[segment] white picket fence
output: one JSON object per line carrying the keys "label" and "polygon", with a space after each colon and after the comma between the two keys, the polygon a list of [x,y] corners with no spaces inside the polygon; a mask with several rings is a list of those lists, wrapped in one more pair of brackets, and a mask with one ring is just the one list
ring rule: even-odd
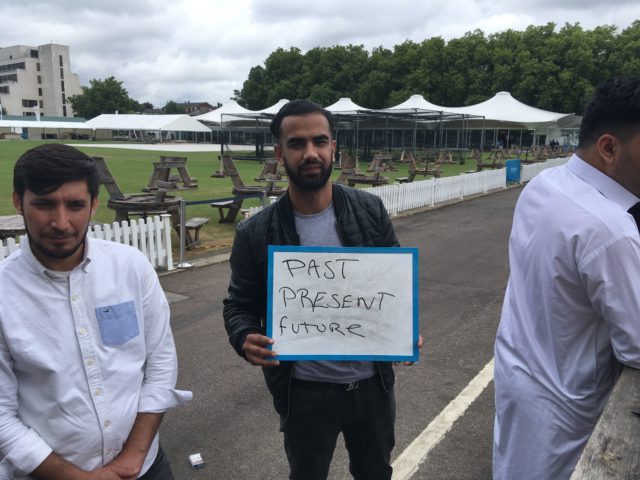
{"label": "white picket fence", "polygon": [[[126,221],[109,224],[96,225],[90,228],[87,234],[90,237],[112,241],[132,246],[140,250],[149,260],[155,269],[174,270],[171,240],[171,217],[168,213],[162,215],[135,220],[130,223]],[[0,261],[14,251],[18,249],[25,236],[21,236],[17,242],[14,238],[9,238],[4,242],[0,241]]]}
{"label": "white picket fence", "polygon": [[[506,188],[506,168],[461,174],[457,176],[430,179],[408,183],[384,185],[377,187],[371,187],[362,189],[381,198],[388,213],[393,216],[409,210],[426,207],[453,200],[461,200],[470,195],[485,194],[493,190]],[[520,183],[526,183],[539,173],[545,169],[565,164],[569,158],[558,158],[521,166]],[[260,211],[263,207],[252,207],[244,212],[246,218]]]}

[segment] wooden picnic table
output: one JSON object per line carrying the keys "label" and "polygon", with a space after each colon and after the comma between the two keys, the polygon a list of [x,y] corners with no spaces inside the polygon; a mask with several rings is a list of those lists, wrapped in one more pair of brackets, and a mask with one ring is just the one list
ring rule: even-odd
{"label": "wooden picnic table", "polygon": [[25,234],[26,230],[24,222],[22,215],[11,215],[7,216],[0,216],[0,240],[3,240],[7,238],[16,237]]}
{"label": "wooden picnic table", "polygon": [[115,211],[115,221],[120,222],[125,220],[130,222],[132,216],[139,216],[146,218],[147,216],[158,215],[162,213],[170,213],[172,220],[172,224],[175,228],[179,228],[180,222],[180,216],[179,214],[181,197],[177,196],[163,195],[144,193],[146,194],[127,194],[124,198],[120,199],[109,198],[107,206]]}

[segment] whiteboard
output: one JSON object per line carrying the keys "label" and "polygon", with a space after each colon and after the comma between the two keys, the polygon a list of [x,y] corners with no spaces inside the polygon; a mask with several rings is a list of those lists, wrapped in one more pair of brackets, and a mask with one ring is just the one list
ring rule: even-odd
{"label": "whiteboard", "polygon": [[280,360],[335,360],[418,361],[418,248],[322,247],[268,246],[268,261],[267,335],[275,341],[272,347]]}

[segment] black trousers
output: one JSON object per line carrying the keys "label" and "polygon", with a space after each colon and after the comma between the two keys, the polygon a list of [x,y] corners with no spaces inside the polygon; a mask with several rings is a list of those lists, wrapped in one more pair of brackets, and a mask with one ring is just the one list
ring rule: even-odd
{"label": "black trousers", "polygon": [[288,418],[283,420],[284,446],[289,463],[291,480],[326,480],[339,433],[343,434],[350,461],[349,468],[354,480],[390,480],[392,473],[390,462],[391,452],[395,444],[394,428],[395,418],[395,400],[393,391],[384,393],[379,378],[375,376],[352,386],[319,382],[293,380],[290,402],[290,412]]}
{"label": "black trousers", "polygon": [[146,473],[138,478],[138,480],[175,480],[174,476],[171,469],[170,464],[162,447],[159,447],[157,456],[152,465]]}

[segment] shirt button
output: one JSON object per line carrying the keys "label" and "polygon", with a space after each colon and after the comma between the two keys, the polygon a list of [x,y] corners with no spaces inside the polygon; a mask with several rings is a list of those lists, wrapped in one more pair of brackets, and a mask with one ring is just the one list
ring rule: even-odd
{"label": "shirt button", "polygon": [[82,336],[86,335],[87,332],[85,328],[80,328],[79,330],[79,334]]}
{"label": "shirt button", "polygon": [[87,360],[87,364],[90,366],[93,366],[95,364],[95,360],[92,358],[91,358]]}
{"label": "shirt button", "polygon": [[100,396],[102,394],[102,390],[100,388],[96,388],[94,391],[94,393],[96,396]]}
{"label": "shirt button", "polygon": [[78,295],[72,295],[71,298],[72,301],[75,302],[78,300]]}
{"label": "shirt button", "polygon": [[111,426],[111,422],[109,420],[105,420],[103,423],[103,425],[105,428],[109,428]]}

